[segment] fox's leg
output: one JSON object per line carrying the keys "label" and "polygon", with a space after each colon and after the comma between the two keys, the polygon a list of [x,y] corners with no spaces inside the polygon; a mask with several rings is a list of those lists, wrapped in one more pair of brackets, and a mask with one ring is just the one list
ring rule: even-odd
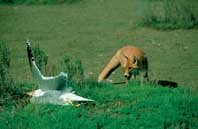
{"label": "fox's leg", "polygon": [[149,81],[148,75],[148,71],[147,70],[143,70],[141,71],[140,72],[140,85],[141,87],[144,83]]}
{"label": "fox's leg", "polygon": [[136,79],[136,75],[134,74],[131,75],[133,80],[135,80]]}
{"label": "fox's leg", "polygon": [[144,82],[144,74],[143,70],[140,74],[140,86],[143,86]]}
{"label": "fox's leg", "polygon": [[130,77],[126,77],[126,84],[128,84],[130,80],[131,76],[133,79],[133,75],[128,76]]}
{"label": "fox's leg", "polygon": [[145,80],[148,81],[149,81],[148,70],[146,70],[144,76]]}
{"label": "fox's leg", "polygon": [[100,82],[107,78],[120,64],[119,57],[118,59],[118,54],[116,53],[105,67],[99,75],[98,78],[98,82]]}
{"label": "fox's leg", "polygon": [[144,81],[147,82],[149,81],[148,72],[148,68],[149,66],[147,57],[144,57],[142,64],[142,69],[140,75],[141,73],[141,78],[140,76],[141,80],[141,85],[143,85]]}

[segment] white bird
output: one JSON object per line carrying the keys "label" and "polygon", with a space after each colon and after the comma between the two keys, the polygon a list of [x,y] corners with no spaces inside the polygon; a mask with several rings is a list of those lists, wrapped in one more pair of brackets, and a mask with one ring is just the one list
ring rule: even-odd
{"label": "white bird", "polygon": [[33,91],[31,95],[32,96],[31,101],[33,103],[48,103],[62,105],[70,105],[74,104],[71,102],[93,102],[94,100],[89,99],[79,96],[75,94],[73,93],[75,92],[63,92],[59,90],[48,90],[44,91],[40,89],[36,89],[38,90]]}
{"label": "white bird", "polygon": [[67,84],[67,74],[63,72],[62,72],[58,75],[57,76],[53,76],[49,77],[43,76],[36,64],[34,59],[32,51],[29,40],[27,42],[27,50],[29,62],[32,73],[33,79],[37,82],[40,89],[45,90],[64,90],[62,89],[66,88]]}
{"label": "white bird", "polygon": [[66,73],[62,72],[59,75],[55,76],[48,77],[43,75],[42,74],[38,68],[35,62],[29,40],[27,40],[27,52],[30,66],[32,73],[33,78],[38,85],[39,89],[36,90],[32,92],[29,92],[28,95],[32,96],[31,101],[32,102],[45,103],[49,103],[65,105],[73,104],[70,102],[75,101],[81,102],[88,101],[94,101],[77,95],[72,92],[72,88],[68,86],[67,85],[67,80],[68,78]]}

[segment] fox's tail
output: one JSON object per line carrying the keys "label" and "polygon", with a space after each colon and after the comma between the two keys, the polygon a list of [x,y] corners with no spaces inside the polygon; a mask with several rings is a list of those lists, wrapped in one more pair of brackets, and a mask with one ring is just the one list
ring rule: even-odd
{"label": "fox's tail", "polygon": [[119,59],[117,55],[119,54],[117,52],[111,59],[109,62],[102,71],[99,75],[98,78],[98,82],[100,82],[108,77],[120,64],[120,63]]}

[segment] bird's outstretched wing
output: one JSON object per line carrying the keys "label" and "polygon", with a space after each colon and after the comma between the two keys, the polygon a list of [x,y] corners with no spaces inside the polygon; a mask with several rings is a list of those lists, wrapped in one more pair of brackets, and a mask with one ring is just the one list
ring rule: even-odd
{"label": "bird's outstretched wing", "polygon": [[45,90],[62,90],[66,88],[67,86],[67,74],[63,72],[62,71],[59,75],[48,77],[43,75],[40,71],[35,62],[30,44],[29,40],[28,42],[27,40],[27,50],[29,62],[33,77],[33,79],[37,82],[40,89]]}

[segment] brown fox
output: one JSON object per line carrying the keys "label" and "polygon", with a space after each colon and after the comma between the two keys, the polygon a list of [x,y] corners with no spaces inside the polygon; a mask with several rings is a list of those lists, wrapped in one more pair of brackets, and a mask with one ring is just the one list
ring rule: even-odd
{"label": "brown fox", "polygon": [[132,46],[125,46],[117,51],[115,55],[113,56],[109,62],[102,71],[99,75],[98,78],[98,82],[100,82],[107,78],[115,69],[121,65],[124,71],[124,76],[128,81],[131,77],[132,76],[134,80],[139,73],[141,74],[141,83],[142,83],[144,78],[148,80],[148,62],[147,57],[146,57],[144,52],[140,49],[136,47]]}

